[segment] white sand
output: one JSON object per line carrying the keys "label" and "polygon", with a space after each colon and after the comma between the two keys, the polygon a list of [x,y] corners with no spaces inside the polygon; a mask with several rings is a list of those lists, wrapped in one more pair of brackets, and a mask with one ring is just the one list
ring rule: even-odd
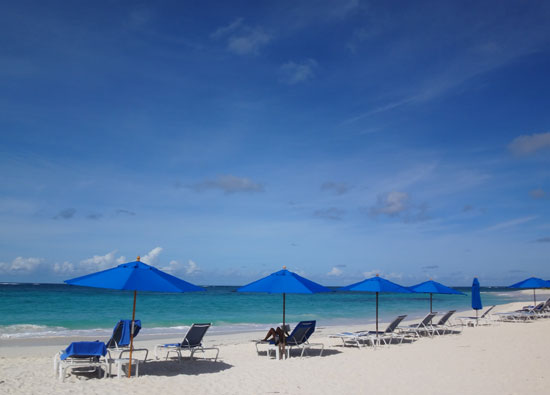
{"label": "white sand", "polygon": [[[264,335],[258,333],[206,336],[204,343],[221,347],[219,361],[151,361],[140,367],[140,378],[127,379],[86,377],[70,375],[64,383],[59,383],[54,376],[51,357],[62,347],[50,343],[68,344],[70,339],[45,340],[35,341],[2,341],[0,349],[0,394],[13,394],[81,393],[88,394],[182,394],[361,394],[454,394],[468,392],[475,394],[550,394],[550,319],[542,319],[531,323],[505,323],[488,327],[465,328],[462,334],[441,336],[433,339],[425,338],[411,344],[379,348],[343,348],[339,339],[328,338],[329,334],[344,329],[349,330],[366,328],[319,328],[312,337],[311,342],[325,342],[325,355],[279,361],[256,355],[254,345],[249,341]],[[154,344],[182,340],[173,339],[137,341],[135,346],[153,348]],[[499,305],[499,311],[507,311],[523,304]]]}

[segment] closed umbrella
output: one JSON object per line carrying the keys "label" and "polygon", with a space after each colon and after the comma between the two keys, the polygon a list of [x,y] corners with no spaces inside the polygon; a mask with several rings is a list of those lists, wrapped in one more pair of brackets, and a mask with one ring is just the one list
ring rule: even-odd
{"label": "closed umbrella", "polygon": [[413,291],[417,293],[430,293],[430,314],[432,311],[432,297],[434,293],[439,294],[449,294],[466,295],[463,293],[455,290],[440,283],[431,280],[419,284],[409,287]]}
{"label": "closed umbrella", "polygon": [[283,321],[283,331],[285,326],[286,294],[310,294],[322,292],[331,292],[331,290],[323,286],[287,270],[285,265],[282,270],[273,273],[265,277],[237,289],[237,292],[256,292],[274,294],[283,294],[283,313],[282,317]]}
{"label": "closed umbrella", "polygon": [[480,290],[480,284],[476,276],[473,281],[471,293],[472,299],[471,305],[472,307],[476,312],[476,326],[478,323],[478,311],[482,309],[483,307],[481,299]]}
{"label": "closed umbrella", "polygon": [[136,261],[122,264],[110,269],[67,280],[64,282],[71,285],[101,288],[134,291],[131,332],[130,341],[130,351],[128,377],[131,375],[134,328],[136,301],[137,291],[170,292],[183,292],[204,291],[205,289],[187,282],[144,263],[140,261],[139,255]]}
{"label": "closed umbrella", "polygon": [[412,291],[407,288],[380,277],[379,277],[378,273],[375,277],[369,278],[359,282],[341,288],[338,290],[347,291],[356,291],[371,292],[376,293],[376,331],[378,336],[378,309],[379,293],[383,292],[398,293],[412,293]]}

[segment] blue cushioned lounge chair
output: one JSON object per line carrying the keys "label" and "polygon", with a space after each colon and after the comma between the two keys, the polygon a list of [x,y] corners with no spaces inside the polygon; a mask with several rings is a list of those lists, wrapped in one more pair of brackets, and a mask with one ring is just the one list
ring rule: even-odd
{"label": "blue cushioned lounge chair", "polygon": [[98,371],[98,377],[101,377],[101,367],[105,373],[104,377],[107,377],[107,372],[110,371],[110,356],[105,343],[97,341],[93,342],[84,341],[82,342],[73,342],[64,350],[60,351],[54,358],[54,371],[58,376],[60,381],[63,382],[65,378],[67,370],[72,370],[77,369],[81,372],[89,372]]}
{"label": "blue cushioned lounge chair", "polygon": [[[125,319],[127,320],[120,320],[115,326],[111,338],[107,341],[106,346],[112,353],[117,352],[118,354],[117,358],[121,359],[124,353],[129,353],[131,330],[131,320]],[[134,320],[134,340],[142,328],[140,320]],[[145,352],[145,356],[142,362],[146,361],[148,354],[148,350],[143,348],[137,348],[133,347],[133,358],[135,358],[135,352],[141,353]]]}
{"label": "blue cushioned lounge chair", "polygon": [[182,351],[189,351],[191,360],[192,360],[196,351],[202,351],[203,353],[207,350],[216,350],[216,355],[213,361],[216,361],[219,354],[219,348],[213,347],[203,347],[202,342],[207,330],[211,327],[211,323],[205,323],[203,324],[193,324],[188,331],[181,343],[164,344],[155,346],[155,355],[156,359],[159,359],[158,351],[162,350],[166,350],[166,359],[168,359],[169,354],[173,352],[178,355],[178,361],[182,361]]}

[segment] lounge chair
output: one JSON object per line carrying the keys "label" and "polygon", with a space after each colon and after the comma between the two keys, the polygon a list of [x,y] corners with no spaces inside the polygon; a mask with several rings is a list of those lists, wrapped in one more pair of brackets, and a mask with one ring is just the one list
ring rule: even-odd
{"label": "lounge chair", "polygon": [[350,343],[359,347],[362,342],[366,344],[370,341],[373,346],[380,345],[382,341],[384,345],[392,344],[393,339],[400,339],[399,344],[401,344],[405,336],[401,333],[396,332],[398,326],[406,317],[406,315],[401,315],[392,321],[388,326],[385,331],[367,331],[345,332],[332,335],[329,337],[336,338],[341,338],[345,346]]}
{"label": "lounge chair", "polygon": [[[309,343],[309,338],[315,330],[316,321],[302,321],[298,323],[294,329],[285,340],[286,344],[285,349],[285,356],[290,358],[290,351],[294,348],[298,348],[302,350],[300,355],[302,358],[304,354],[307,354],[306,350],[312,347],[317,346],[321,346],[320,357],[324,349],[324,344],[320,343]],[[255,342],[256,350],[259,355],[260,353],[259,346],[266,345],[267,347],[267,355],[269,358],[273,351],[276,359],[279,359],[280,354],[279,353],[281,348],[279,344],[276,344],[274,340],[260,340]]]}
{"label": "lounge chair", "polygon": [[97,370],[99,378],[101,375],[101,367],[104,372],[104,377],[107,377],[107,372],[110,372],[110,357],[109,352],[106,347],[105,343],[97,341],[93,342],[84,341],[82,342],[73,342],[64,350],[62,350],[55,355],[54,360],[54,370],[60,381],[63,382],[65,378],[67,370],[72,370],[77,369],[81,372],[93,372]]}
{"label": "lounge chair", "polygon": [[533,307],[534,306],[525,306],[523,309],[512,312],[498,313],[495,314],[500,321],[507,322],[530,322],[536,319],[540,318],[544,318],[548,316],[547,309],[550,304],[550,299],[546,302],[542,302]]}
{"label": "lounge chair", "polygon": [[490,325],[493,320],[492,320],[490,312],[497,306],[495,305],[491,305],[481,316],[477,317],[470,316],[466,317],[458,317],[458,319],[464,327],[466,325],[471,326],[486,325]]}
{"label": "lounge chair", "polygon": [[310,321],[303,321],[299,322],[292,332],[285,341],[286,346],[290,357],[290,351],[294,348],[302,349],[300,357],[308,353],[305,351],[311,348],[320,346],[321,348],[319,356],[323,356],[322,355],[324,348],[324,344],[320,343],[309,343],[309,338],[315,332],[316,320]]}
{"label": "lounge chair", "polygon": [[412,335],[418,338],[425,334],[433,338],[436,331],[433,327],[431,323],[432,319],[437,315],[437,312],[433,312],[426,315],[421,322],[403,327],[398,327],[397,329],[400,334],[406,335]]}
{"label": "lounge chair", "polygon": [[198,351],[202,351],[203,353],[207,350],[216,350],[216,355],[213,361],[217,360],[219,353],[219,348],[213,347],[205,348],[202,344],[203,338],[207,331],[211,327],[212,323],[205,323],[201,324],[193,324],[188,331],[181,343],[177,343],[158,345],[155,346],[155,355],[156,359],[159,359],[158,352],[161,350],[166,350],[166,359],[168,359],[169,354],[173,352],[178,355],[178,361],[182,361],[182,351],[189,351],[191,360],[193,360],[194,354]]}
{"label": "lounge chair", "polygon": [[[120,320],[115,326],[111,338],[107,341],[106,346],[111,353],[118,353],[118,359],[122,358],[123,354],[129,353],[131,330],[131,324],[132,320]],[[134,340],[142,328],[140,320],[134,320]],[[148,349],[142,348],[133,348],[133,353],[139,352],[145,352],[145,357],[143,358],[143,362],[147,361],[148,353]],[[136,357],[134,353],[132,358]]]}
{"label": "lounge chair", "polygon": [[458,326],[459,325],[452,325],[449,320],[456,311],[457,310],[452,310],[444,314],[436,324],[432,324],[432,327],[437,335],[450,334],[457,334],[462,332],[462,325]]}

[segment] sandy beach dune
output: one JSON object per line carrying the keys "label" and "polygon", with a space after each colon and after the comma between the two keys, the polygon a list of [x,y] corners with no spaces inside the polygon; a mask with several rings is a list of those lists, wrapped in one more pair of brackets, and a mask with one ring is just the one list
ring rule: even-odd
{"label": "sandy beach dune", "polygon": [[[129,393],[149,395],[158,391],[164,394],[333,394],[337,393],[416,394],[456,394],[461,393],[496,394],[547,394],[550,387],[548,368],[550,364],[550,319],[523,324],[511,323],[473,328],[466,327],[462,334],[442,336],[432,339],[424,338],[411,344],[377,348],[343,348],[339,339],[328,338],[330,334],[343,329],[366,329],[362,328],[320,327],[311,340],[325,343],[325,352],[321,358],[317,355],[280,361],[257,355],[252,340],[261,337],[262,333],[253,333],[207,336],[206,344],[220,346],[220,359],[216,362],[204,360],[179,362],[153,360],[140,367],[140,378],[126,379],[109,378],[105,380],[84,376],[70,375],[63,384],[53,377],[52,356],[60,349],[59,345],[13,342],[4,341],[0,349],[0,394],[44,394],[55,393],[112,394]],[[137,346],[152,349],[161,340],[137,341]],[[522,304],[499,306],[500,311],[510,310]],[[171,342],[180,339],[164,339]]]}

